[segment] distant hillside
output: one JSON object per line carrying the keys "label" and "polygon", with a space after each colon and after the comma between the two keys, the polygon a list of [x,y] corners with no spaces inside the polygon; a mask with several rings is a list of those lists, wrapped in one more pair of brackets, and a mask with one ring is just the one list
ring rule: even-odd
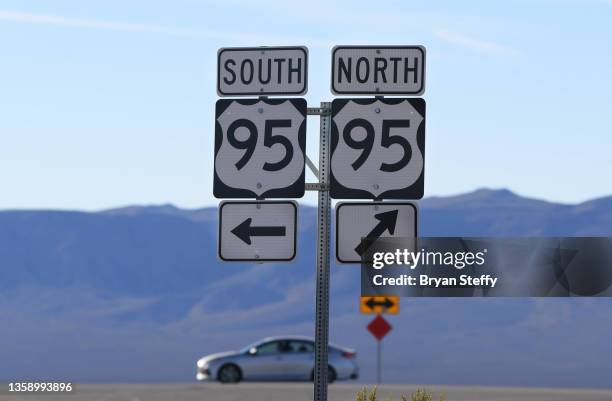
{"label": "distant hillside", "polygon": [[[287,264],[222,264],[216,257],[216,208],[185,210],[166,205],[146,207],[133,206],[93,213],[46,211],[0,211],[0,323],[0,361],[0,380],[43,378],[70,379],[78,381],[192,381],[194,360],[201,354],[241,346],[257,338],[275,334],[313,334],[316,209],[301,206],[297,261]],[[386,379],[394,382],[611,387],[612,360],[601,355],[612,355],[610,299],[403,299],[401,315],[389,318],[395,329],[384,342]],[[563,205],[520,197],[507,190],[479,190],[468,194],[442,198],[429,198],[420,202],[421,235],[527,236],[531,235],[612,236],[612,196],[576,205]],[[373,379],[374,342],[364,328],[371,317],[358,315],[359,268],[350,266],[332,266],[331,340],[357,349],[365,381]]]}
{"label": "distant hillside", "polygon": [[574,205],[567,205],[520,197],[507,190],[493,190],[483,189],[470,193],[446,198],[434,197],[426,199],[421,203],[421,225],[424,235],[491,236],[612,236],[612,196]]}

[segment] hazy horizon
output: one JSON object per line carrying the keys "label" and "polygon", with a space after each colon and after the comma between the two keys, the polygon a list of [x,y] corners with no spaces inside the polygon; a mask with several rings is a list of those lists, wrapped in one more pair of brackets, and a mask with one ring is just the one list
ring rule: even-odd
{"label": "hazy horizon", "polygon": [[[187,207],[170,202],[148,203],[137,203],[114,205],[94,209],[61,207],[12,207],[0,208],[0,212],[21,211],[70,211],[90,213],[102,212],[133,207],[174,207],[181,210],[185,210],[189,211],[207,208],[217,208],[222,199],[218,199],[215,203],[191,206]],[[574,206],[602,199],[606,199],[612,197],[612,191],[610,194],[575,202],[563,202],[520,194],[507,188],[486,188],[482,187],[469,191],[444,195],[429,195],[420,200],[412,201],[417,203],[425,201],[429,199],[438,198],[442,199],[465,196],[483,191],[489,191],[493,193],[508,191],[515,196],[524,199],[546,202],[551,204],[555,204],[569,206]],[[313,207],[317,207],[316,203],[309,200],[299,200],[300,206]],[[342,200],[333,200],[333,206]]]}

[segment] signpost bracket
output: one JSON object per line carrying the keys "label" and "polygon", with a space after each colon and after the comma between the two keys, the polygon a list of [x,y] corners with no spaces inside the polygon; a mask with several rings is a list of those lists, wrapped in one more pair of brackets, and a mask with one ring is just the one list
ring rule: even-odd
{"label": "signpost bracket", "polygon": [[331,104],[326,102],[322,102],[322,105],[325,104],[330,106],[312,107],[308,107],[307,110],[307,115],[318,115],[323,116],[330,115],[331,113]]}
{"label": "signpost bracket", "polygon": [[306,191],[329,191],[329,185],[325,184],[317,183],[306,183],[305,186]]}
{"label": "signpost bracket", "polygon": [[307,154],[306,156],[306,163],[309,168],[318,180],[319,178],[319,170],[308,156]]}

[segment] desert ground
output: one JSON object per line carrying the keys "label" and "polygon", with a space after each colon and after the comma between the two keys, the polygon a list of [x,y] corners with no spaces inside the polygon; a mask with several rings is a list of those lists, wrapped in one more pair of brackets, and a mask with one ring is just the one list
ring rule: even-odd
{"label": "desert ground", "polygon": [[[18,395],[9,393],[5,383],[0,391],[0,401],[18,401],[22,400],[53,401],[174,401],[274,401],[304,401],[313,400],[313,385],[308,383],[243,383],[236,385],[224,385],[215,383],[193,384],[77,384],[73,393],[60,395],[26,394]],[[438,400],[437,395],[443,391],[447,401],[612,401],[612,390],[553,389],[537,388],[516,388],[461,386],[424,386],[434,393],[434,401]],[[363,386],[359,384],[346,384],[338,383],[329,386],[328,401],[345,401],[354,400],[355,393]],[[400,400],[400,394],[408,395],[419,386],[413,385],[383,385],[378,390],[379,400],[386,400],[390,397],[394,400]]]}

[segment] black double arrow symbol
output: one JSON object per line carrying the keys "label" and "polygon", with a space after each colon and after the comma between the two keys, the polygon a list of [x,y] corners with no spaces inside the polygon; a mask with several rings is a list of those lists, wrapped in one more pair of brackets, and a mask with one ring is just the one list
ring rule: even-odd
{"label": "black double arrow symbol", "polygon": [[252,218],[247,218],[247,219],[234,228],[231,232],[237,237],[249,246],[252,242],[251,237],[265,237],[282,236],[286,236],[286,227],[282,226],[251,226]]}
{"label": "black double arrow symbol", "polygon": [[369,310],[374,310],[375,307],[378,306],[384,307],[384,309],[388,309],[395,305],[395,303],[388,298],[385,297],[385,300],[381,302],[382,301],[377,301],[376,302],[374,298],[367,299],[369,300],[364,303],[371,309]]}

